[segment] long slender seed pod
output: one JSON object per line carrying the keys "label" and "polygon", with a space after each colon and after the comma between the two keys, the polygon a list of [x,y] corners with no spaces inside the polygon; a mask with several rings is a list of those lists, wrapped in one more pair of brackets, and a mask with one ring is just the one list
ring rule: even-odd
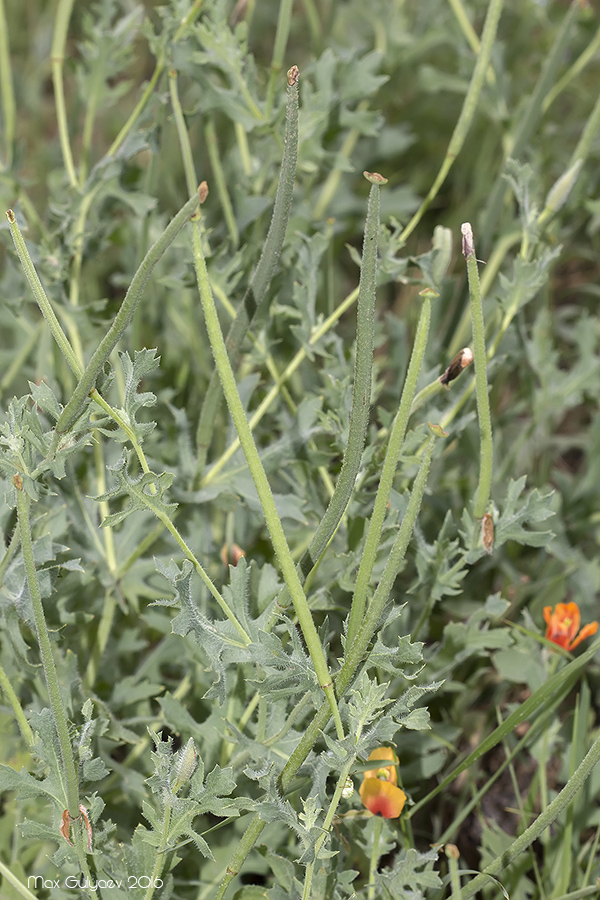
{"label": "long slender seed pod", "polygon": [[347,445],[334,493],[309,545],[298,565],[305,579],[324,550],[339,524],[352,494],[362,457],[370,411],[374,334],[374,315],[376,291],[378,238],[380,211],[380,184],[385,184],[387,179],[377,179],[373,174],[365,173],[365,177],[372,182],[369,198],[364,234],[363,251],[357,307],[356,344],[353,394]]}
{"label": "long slender seed pod", "polygon": [[90,393],[94,388],[102,368],[132,319],[152,272],[162,256],[197,208],[199,201],[197,195],[188,200],[168,225],[156,242],[149,250],[134,276],[120,308],[110,328],[94,353],[57,423],[56,430],[59,435],[69,431],[80,414]]}
{"label": "long slender seed pod", "polygon": [[465,222],[461,227],[463,238],[463,254],[466,260],[471,307],[476,390],[480,437],[480,470],[478,486],[474,506],[474,516],[480,520],[486,512],[491,488],[493,461],[493,448],[492,427],[488,393],[487,372],[487,359],[485,347],[485,332],[479,275],[471,225]]}
{"label": "long slender seed pod", "polygon": [[[294,66],[288,71],[287,80],[286,127],[284,149],[279,180],[270,224],[261,255],[249,283],[245,294],[227,335],[226,345],[232,367],[236,366],[241,345],[252,321],[261,317],[266,309],[268,298],[268,289],[276,269],[283,245],[290,213],[296,169],[298,148],[298,68]],[[196,435],[197,455],[196,480],[201,478],[214,428],[214,423],[221,401],[221,388],[218,376],[215,370],[212,375],[204,398]]]}

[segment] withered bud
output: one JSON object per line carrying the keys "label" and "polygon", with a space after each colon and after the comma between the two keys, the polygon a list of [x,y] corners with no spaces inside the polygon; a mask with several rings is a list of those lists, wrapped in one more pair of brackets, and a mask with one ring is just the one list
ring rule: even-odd
{"label": "withered bud", "polygon": [[22,476],[18,473],[16,473],[13,478],[13,482],[15,487],[18,491],[21,491],[23,487],[23,480]]}
{"label": "withered bud", "polygon": [[447,385],[458,377],[464,368],[465,368],[473,362],[473,354],[469,347],[460,350],[453,358],[451,362],[439,380],[442,385]]}
{"label": "withered bud", "polygon": [[294,65],[287,72],[287,82],[289,86],[293,86],[298,83],[299,77],[299,70],[298,66]]}
{"label": "withered bud", "polygon": [[234,542],[231,546],[225,543],[221,549],[220,556],[223,563],[226,566],[230,564],[236,567],[240,559],[246,555],[244,550]]}
{"label": "withered bud", "polygon": [[207,198],[209,191],[208,185],[205,180],[200,183],[198,187],[198,196],[200,204],[203,204]]}
{"label": "withered bud", "polygon": [[475,254],[473,233],[471,225],[469,222],[461,224],[462,244],[462,252],[466,259]]}

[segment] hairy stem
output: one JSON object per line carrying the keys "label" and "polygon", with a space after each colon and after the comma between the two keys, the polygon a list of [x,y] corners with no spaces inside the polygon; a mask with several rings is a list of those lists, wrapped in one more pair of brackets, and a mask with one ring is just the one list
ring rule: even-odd
{"label": "hairy stem", "polygon": [[479,277],[472,230],[469,223],[464,223],[461,227],[463,238],[463,254],[466,258],[471,308],[476,391],[480,438],[480,470],[478,486],[474,504],[474,517],[480,519],[485,515],[490,495],[493,466],[493,445],[491,417],[489,403],[487,376],[487,361],[485,345],[485,330]]}
{"label": "hairy stem", "polygon": [[199,292],[203,308],[208,335],[216,366],[230,412],[260,500],[269,534],[293,603],[319,683],[326,696],[336,723],[339,738],[343,738],[343,729],[324,652],[286,540],[270,486],[250,429],[237,387],[218,318],[203,254],[198,223],[194,221],[193,238],[195,263]]}

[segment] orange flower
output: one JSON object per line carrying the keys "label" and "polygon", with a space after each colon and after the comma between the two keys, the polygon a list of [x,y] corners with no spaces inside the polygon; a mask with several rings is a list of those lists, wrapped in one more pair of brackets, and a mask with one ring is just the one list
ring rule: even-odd
{"label": "orange flower", "polygon": [[587,624],[579,632],[581,617],[578,605],[574,602],[558,603],[553,609],[549,606],[545,607],[543,613],[546,624],[546,638],[569,651],[573,650],[581,641],[597,632],[599,625],[597,621]]}
{"label": "orange flower", "polygon": [[406,795],[397,785],[397,772],[396,767],[398,760],[394,750],[389,747],[381,747],[371,752],[368,760],[382,762],[391,761],[391,765],[381,765],[376,768],[365,771],[359,791],[362,802],[369,811],[374,814],[380,814],[384,818],[395,818],[399,816],[404,806],[406,799]]}

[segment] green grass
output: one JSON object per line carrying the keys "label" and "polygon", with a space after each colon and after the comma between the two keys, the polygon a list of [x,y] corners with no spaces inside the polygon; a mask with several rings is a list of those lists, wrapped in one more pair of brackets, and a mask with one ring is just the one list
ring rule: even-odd
{"label": "green grass", "polygon": [[[545,638],[544,608],[575,601],[585,624],[598,616],[600,516],[600,332],[598,316],[600,102],[597,95],[600,33],[596,11],[579,3],[314,0],[274,3],[177,0],[166,7],[102,0],[94,4],[0,2],[0,196],[7,215],[0,242],[0,514],[5,550],[0,560],[1,898],[64,897],[74,891],[100,898],[441,900],[473,897],[550,900],[596,897],[600,878],[599,641],[592,635],[572,653]],[[357,794],[372,749],[394,745],[406,804],[398,819],[372,817]],[[438,380],[462,347],[471,347],[475,361],[445,387]]]}

